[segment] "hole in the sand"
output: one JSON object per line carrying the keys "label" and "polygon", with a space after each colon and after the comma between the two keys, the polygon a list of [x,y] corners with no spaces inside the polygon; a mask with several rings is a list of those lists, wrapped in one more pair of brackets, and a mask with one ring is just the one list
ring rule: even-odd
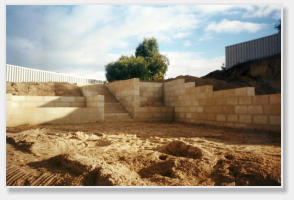
{"label": "hole in the sand", "polygon": [[97,168],[91,171],[85,176],[83,181],[83,185],[88,186],[113,186],[113,184],[110,180],[110,177],[108,176],[102,176],[100,170],[101,172],[101,168]]}
{"label": "hole in the sand", "polygon": [[228,155],[225,155],[225,158],[229,160],[233,160],[234,158],[234,156],[230,154],[226,154]]}
{"label": "hole in the sand", "polygon": [[163,152],[168,154],[181,157],[185,157],[189,158],[198,159],[202,158],[202,151],[200,148],[190,145],[188,145],[181,141],[172,141],[163,147]]}
{"label": "hole in the sand", "polygon": [[102,133],[98,133],[94,132],[93,134],[100,137],[104,135]]}
{"label": "hole in the sand", "polygon": [[166,160],[167,159],[167,155],[160,155],[159,158],[161,160]]}
{"label": "hole in the sand", "polygon": [[108,146],[112,144],[112,142],[106,139],[100,139],[102,140],[97,140],[96,145],[97,146],[103,147],[104,146]]}
{"label": "hole in the sand", "polygon": [[174,175],[172,171],[165,171],[165,172],[160,174],[160,175],[171,178],[174,178]]}
{"label": "hole in the sand", "polygon": [[126,161],[126,158],[123,156],[119,156],[119,159],[117,160],[122,161]]}
{"label": "hole in the sand", "polygon": [[152,177],[152,176],[158,174],[156,175],[166,176],[164,177],[174,178],[175,176],[174,168],[175,166],[176,165],[174,160],[166,160],[168,161],[159,162],[151,164],[149,167],[144,168],[139,171],[140,176],[143,178],[147,178]]}

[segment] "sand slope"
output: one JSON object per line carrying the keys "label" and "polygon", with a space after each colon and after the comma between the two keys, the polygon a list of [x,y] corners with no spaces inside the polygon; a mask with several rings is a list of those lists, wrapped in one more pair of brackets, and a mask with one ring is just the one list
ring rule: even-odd
{"label": "sand slope", "polygon": [[75,84],[68,83],[62,82],[48,82],[44,83],[40,82],[6,82],[6,93],[9,93],[14,95],[27,96],[83,96],[81,91],[79,87]]}

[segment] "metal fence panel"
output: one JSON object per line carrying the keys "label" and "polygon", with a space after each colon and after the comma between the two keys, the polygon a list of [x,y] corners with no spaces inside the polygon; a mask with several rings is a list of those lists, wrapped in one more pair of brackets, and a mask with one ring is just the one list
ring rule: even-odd
{"label": "metal fence panel", "polygon": [[227,69],[232,67],[235,65],[249,61],[274,55],[281,53],[281,34],[279,33],[277,34],[276,34],[257,39],[225,47],[226,60],[226,64],[225,64]]}
{"label": "metal fence panel", "polygon": [[67,82],[71,83],[90,84],[96,84],[105,82],[101,80],[83,78],[83,77],[72,76],[67,74],[53,72],[40,70],[18,66],[17,66],[6,64],[6,81],[9,82]]}

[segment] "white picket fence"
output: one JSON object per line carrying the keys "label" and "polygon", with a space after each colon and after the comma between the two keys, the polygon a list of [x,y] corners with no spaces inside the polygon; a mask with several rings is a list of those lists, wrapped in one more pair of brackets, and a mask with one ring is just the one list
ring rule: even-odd
{"label": "white picket fence", "polygon": [[104,83],[101,80],[89,79],[82,77],[69,75],[67,74],[40,70],[29,68],[18,66],[7,64],[6,65],[6,81],[9,82],[66,82],[70,83],[89,84],[93,84]]}

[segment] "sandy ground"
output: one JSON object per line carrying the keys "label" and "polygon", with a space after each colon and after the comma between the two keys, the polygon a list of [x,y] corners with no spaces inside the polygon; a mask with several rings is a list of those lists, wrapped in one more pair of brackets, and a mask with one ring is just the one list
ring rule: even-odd
{"label": "sandy ground", "polygon": [[62,82],[48,82],[44,83],[40,82],[6,82],[6,93],[9,93],[13,95],[28,96],[83,96],[81,91],[79,87],[75,84],[68,83]]}
{"label": "sandy ground", "polygon": [[275,133],[246,131],[191,125],[179,123],[139,123],[125,122],[107,123],[85,124],[83,125],[59,125],[25,126],[7,129],[7,169],[6,173],[7,185],[46,185],[69,186],[73,185],[98,186],[104,185],[111,186],[223,186],[281,185],[281,158],[280,135]]}

